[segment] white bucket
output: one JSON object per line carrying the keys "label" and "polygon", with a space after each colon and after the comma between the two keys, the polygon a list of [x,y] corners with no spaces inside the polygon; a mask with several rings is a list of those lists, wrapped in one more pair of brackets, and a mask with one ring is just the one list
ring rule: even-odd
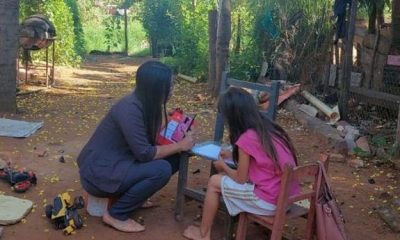
{"label": "white bucket", "polygon": [[107,198],[100,198],[87,194],[86,200],[87,199],[86,209],[89,214],[89,215],[99,217],[103,216],[108,207],[109,199]]}

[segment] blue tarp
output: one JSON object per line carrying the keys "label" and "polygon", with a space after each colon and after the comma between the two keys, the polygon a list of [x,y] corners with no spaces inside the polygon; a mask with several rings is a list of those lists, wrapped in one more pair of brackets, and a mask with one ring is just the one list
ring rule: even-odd
{"label": "blue tarp", "polygon": [[0,118],[0,136],[11,137],[23,138],[28,137],[34,133],[43,126],[43,122],[31,122],[15,120]]}

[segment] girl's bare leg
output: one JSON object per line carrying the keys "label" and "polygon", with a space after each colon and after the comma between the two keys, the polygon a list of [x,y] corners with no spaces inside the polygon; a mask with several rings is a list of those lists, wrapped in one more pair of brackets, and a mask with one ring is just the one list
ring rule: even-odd
{"label": "girl's bare leg", "polygon": [[183,235],[189,239],[198,240],[210,240],[211,232],[211,228],[216,214],[219,206],[221,187],[220,188],[222,175],[217,174],[212,176],[209,181],[205,199],[203,209],[202,221],[200,227],[198,227],[191,225],[184,231]]}

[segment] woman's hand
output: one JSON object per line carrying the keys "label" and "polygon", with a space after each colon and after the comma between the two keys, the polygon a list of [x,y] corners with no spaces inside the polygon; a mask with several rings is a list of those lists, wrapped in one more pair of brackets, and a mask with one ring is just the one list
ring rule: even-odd
{"label": "woman's hand", "polygon": [[188,132],[186,136],[179,142],[176,144],[179,144],[179,147],[181,151],[187,151],[191,149],[194,146],[195,142],[191,132]]}
{"label": "woman's hand", "polygon": [[213,162],[215,168],[219,173],[224,172],[225,172],[226,167],[228,167],[226,163],[225,162],[221,156],[219,159],[219,160]]}

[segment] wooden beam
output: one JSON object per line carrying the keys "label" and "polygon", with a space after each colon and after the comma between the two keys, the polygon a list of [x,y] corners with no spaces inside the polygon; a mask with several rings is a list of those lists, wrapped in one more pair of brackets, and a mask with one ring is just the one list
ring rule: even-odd
{"label": "wooden beam", "polygon": [[364,88],[352,87],[351,86],[350,91],[352,94],[352,96],[364,102],[369,103],[373,105],[380,106],[388,109],[395,110],[397,111],[400,101],[400,96],[387,93],[369,89]]}
{"label": "wooden beam", "polygon": [[340,114],[343,119],[347,120],[348,110],[348,103],[350,88],[351,73],[353,65],[353,43],[355,31],[355,25],[356,21],[357,9],[358,0],[352,0],[351,2],[350,15],[350,19],[348,33],[345,44],[345,54],[343,66],[343,75],[341,87],[341,94],[339,104]]}
{"label": "wooden beam", "polygon": [[396,136],[395,140],[396,139],[394,147],[395,149],[395,157],[398,158],[400,157],[400,103],[399,105],[398,115],[397,124]]}

